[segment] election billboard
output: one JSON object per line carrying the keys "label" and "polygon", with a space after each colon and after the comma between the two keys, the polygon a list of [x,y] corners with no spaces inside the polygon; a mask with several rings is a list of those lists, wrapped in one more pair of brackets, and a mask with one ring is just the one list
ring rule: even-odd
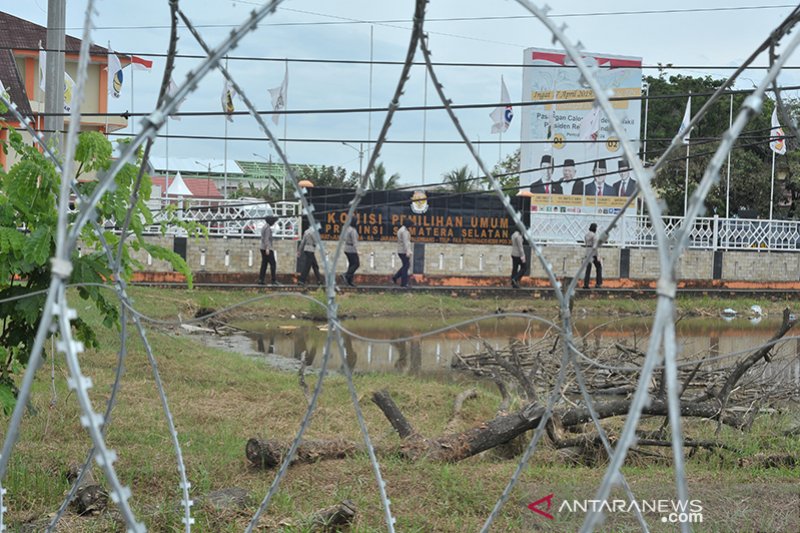
{"label": "election billboard", "polygon": [[[537,229],[537,238],[544,242],[569,242],[592,221],[604,229],[622,210],[623,220],[613,234],[614,240],[625,242],[632,238],[630,232],[635,226],[636,202],[623,211],[629,197],[638,195],[638,186],[631,172],[631,162],[623,157],[619,134],[612,130],[609,119],[595,102],[595,94],[574,63],[563,51],[529,48],[524,51],[522,100],[527,103],[521,111],[520,189],[531,196],[530,224]],[[621,135],[639,149],[642,77],[641,72],[642,59],[638,57],[585,53],[582,59],[593,67],[595,78],[606,94],[612,98],[611,107],[623,130]]]}
{"label": "election billboard", "polygon": [[[529,48],[524,51],[523,88],[522,100],[533,104],[522,107],[520,169],[520,186],[535,194],[627,196],[635,190],[631,186],[619,191],[619,167],[622,155],[622,150],[619,137],[612,129],[607,116],[594,102],[595,94],[572,61],[563,51]],[[640,129],[642,76],[641,72],[642,58],[586,53],[583,60],[596,67],[595,76],[601,87],[613,98],[623,98],[611,101],[614,112],[624,129],[623,135],[638,148]],[[593,183],[598,173],[604,176],[603,183]]]}

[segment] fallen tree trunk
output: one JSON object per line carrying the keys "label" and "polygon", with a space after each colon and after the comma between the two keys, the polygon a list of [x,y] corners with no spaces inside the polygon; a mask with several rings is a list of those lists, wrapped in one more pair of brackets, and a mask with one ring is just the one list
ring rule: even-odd
{"label": "fallen tree trunk", "polygon": [[400,453],[405,457],[411,460],[417,460],[423,457],[433,461],[450,462],[456,462],[472,456],[507,442],[515,437],[537,425],[540,418],[544,412],[544,408],[534,403],[511,414],[499,416],[478,426],[461,433],[445,435],[435,439],[409,439],[401,445]]}
{"label": "fallen tree trunk", "polygon": [[392,426],[398,433],[401,438],[405,439],[415,434],[416,432],[386,390],[373,392],[372,400],[381,410]]}
{"label": "fallen tree trunk", "polygon": [[[359,447],[353,442],[338,439],[322,441],[304,441],[300,443],[290,464],[303,463],[312,463],[328,459],[341,459],[351,456],[359,451]],[[250,438],[246,445],[246,456],[252,466],[259,468],[274,468],[281,464],[289,447],[288,443],[272,440],[263,440],[256,438]]]}
{"label": "fallen tree trunk", "polygon": [[[404,439],[399,448],[376,450],[379,454],[398,454],[410,460],[415,461],[423,458],[440,462],[457,462],[505,443],[538,426],[545,411],[545,407],[532,403],[515,412],[499,416],[461,433],[443,435],[434,439],[424,438],[414,432]],[[309,441],[301,443],[291,464],[315,462],[328,459],[341,459],[352,455],[363,448],[353,441],[331,440],[327,441]],[[277,441],[252,438],[247,443],[246,453],[251,465],[262,468],[273,468],[280,464],[288,448],[288,444]],[[744,420],[729,411],[721,411],[718,404],[710,402],[700,403],[690,403],[682,402],[681,407],[682,416],[721,420],[725,424],[738,428],[742,427]],[[588,408],[555,409],[553,415],[563,427],[577,426],[592,421]],[[599,420],[627,414],[631,401],[620,400],[595,404],[594,408]],[[654,400],[641,411],[644,415],[665,416],[669,413],[666,401]],[[372,399],[376,404],[381,403],[390,402],[401,415],[388,393],[375,394]]]}
{"label": "fallen tree trunk", "polygon": [[[744,424],[744,419],[728,411],[722,412],[716,402],[710,401],[701,403],[687,402],[681,402],[680,407],[682,417],[683,416],[720,420],[724,424],[740,429]],[[618,400],[614,401],[597,403],[593,406],[599,419],[628,414],[630,407],[630,400]],[[556,414],[560,417],[561,423],[565,426],[573,426],[591,421],[591,416],[588,409],[583,407],[578,407],[565,410],[556,410]],[[654,399],[641,410],[643,415],[664,416],[668,415],[668,406],[665,400]]]}

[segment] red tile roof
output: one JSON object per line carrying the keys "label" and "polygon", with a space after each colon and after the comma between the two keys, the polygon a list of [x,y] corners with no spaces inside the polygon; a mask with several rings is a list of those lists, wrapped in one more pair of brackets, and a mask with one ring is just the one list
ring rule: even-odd
{"label": "red tile roof", "polygon": [[[187,187],[192,193],[193,197],[197,198],[212,199],[222,199],[223,196],[212,179],[204,178],[191,178],[181,177]],[[163,196],[165,189],[165,176],[151,176],[152,185],[160,186]],[[170,176],[170,185],[174,177]]]}
{"label": "red tile roof", "polygon": [[[24,84],[17,69],[11,50],[0,50],[0,80],[8,92],[11,102],[17,105],[17,110],[25,117],[33,117],[33,112],[25,91]],[[3,119],[11,121],[17,121],[10,111],[2,115]]]}
{"label": "red tile roof", "polygon": [[[46,39],[47,28],[24,19],[16,17],[7,13],[0,12],[0,48],[25,49],[38,50],[39,42],[46,48],[54,48],[51,46],[47,46]],[[80,49],[81,39],[66,35],[65,40],[65,51],[78,54]],[[105,55],[109,51],[105,48],[92,43],[90,50],[91,54]]]}
{"label": "red tile roof", "polygon": [[[25,89],[14,60],[13,50],[23,50],[38,51],[40,41],[44,48],[53,48],[48,46],[46,36],[47,28],[4,12],[0,12],[0,77],[12,100],[23,115],[32,117],[32,110]],[[65,38],[65,50],[69,53],[79,53],[81,40],[68,35]],[[106,48],[92,44],[89,53],[104,56],[109,52]],[[7,120],[14,120],[9,112],[2,116]],[[128,59],[121,55],[120,60],[123,64],[127,64]]]}

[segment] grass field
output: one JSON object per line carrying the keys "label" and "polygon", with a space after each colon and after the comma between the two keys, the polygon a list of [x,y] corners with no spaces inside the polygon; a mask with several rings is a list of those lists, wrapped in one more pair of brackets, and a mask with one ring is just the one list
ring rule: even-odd
{"label": "grass field", "polygon": [[[275,472],[255,470],[248,465],[243,451],[248,437],[292,439],[308,404],[295,374],[276,371],[260,360],[207,347],[177,326],[156,323],[147,329],[175,422],[196,504],[194,531],[213,532],[243,531],[272,482]],[[787,466],[770,468],[749,459],[761,453],[800,457],[798,438],[782,436],[785,430],[798,425],[797,410],[791,408],[758,418],[748,434],[725,428],[715,437],[716,423],[694,420],[686,426],[688,436],[718,440],[740,451],[698,451],[687,461],[690,495],[702,502],[703,522],[694,525],[695,532],[800,531],[800,486],[796,469]],[[9,530],[20,531],[27,522],[35,532],[58,507],[69,487],[64,475],[70,463],[83,461],[91,443],[80,423],[76,398],[66,387],[67,372],[62,356],[49,357],[39,373],[31,403],[35,413],[27,415],[4,482]],[[150,531],[183,531],[177,467],[151,368],[139,339],[132,331],[121,389],[106,443],[119,454],[116,471],[133,493],[132,506]],[[479,531],[518,463],[483,454],[456,464],[412,463],[393,456],[381,457],[381,467],[398,532]],[[374,476],[366,453],[352,458],[291,467],[257,530],[304,531],[303,520],[316,510],[350,498],[358,508],[354,531],[386,531]],[[603,465],[573,466],[543,439],[491,531],[577,531],[585,514],[557,509],[564,501],[591,499],[603,474]],[[372,391],[387,389],[420,434],[438,436],[449,420],[459,386],[398,375],[358,375],[354,381],[373,444],[384,449],[400,442],[381,412],[368,400]],[[376,296],[343,295],[340,314],[363,317],[422,316],[460,316],[502,309],[555,313],[554,302],[481,300],[405,294]],[[219,309],[254,296],[255,292],[133,290],[136,308],[158,320],[187,319],[200,307]],[[326,378],[319,404],[305,438],[361,440],[345,379],[336,373]],[[624,473],[638,500],[675,499],[668,449],[647,449],[633,455]],[[102,348],[81,354],[82,371],[93,378],[92,396],[96,410],[103,411],[115,373],[119,333],[98,328]],[[227,314],[238,320],[265,318],[278,321],[295,316],[313,318],[316,312],[309,301],[286,297],[252,302]],[[480,387],[478,397],[466,403],[457,426],[463,430],[493,417],[501,398],[493,387]],[[68,513],[58,531],[94,532],[125,531],[115,512],[81,518]],[[251,501],[240,510],[216,510],[200,500],[207,492],[232,487],[245,488]],[[647,314],[653,311],[650,302],[622,302],[590,303],[609,313]],[[750,302],[680,301],[683,312],[714,313],[716,306],[746,309]],[[639,531],[632,514],[612,513],[598,531]],[[530,511],[527,504],[553,493],[553,521]],[[677,526],[661,522],[661,513],[647,514],[651,531],[677,531]],[[99,323],[97,314],[76,298],[74,303],[83,317]],[[622,422],[610,421],[612,435]],[[779,311],[783,305],[777,301],[769,311]],[[622,490],[615,489],[614,498],[624,498]],[[316,377],[305,378],[313,389]]]}

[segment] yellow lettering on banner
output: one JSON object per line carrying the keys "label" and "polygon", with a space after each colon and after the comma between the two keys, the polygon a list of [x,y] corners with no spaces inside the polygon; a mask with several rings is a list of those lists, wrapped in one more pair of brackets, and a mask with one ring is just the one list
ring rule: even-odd
{"label": "yellow lettering on banner", "polygon": [[550,205],[555,201],[553,200],[560,195],[535,194],[531,194],[531,205]]}
{"label": "yellow lettering on banner", "polygon": [[583,205],[583,198],[585,197],[574,195],[564,195],[559,198],[558,204],[562,206],[575,207],[579,207]]}
{"label": "yellow lettering on banner", "polygon": [[[550,100],[554,100],[553,91],[531,91],[531,100],[533,101]],[[552,108],[552,104],[546,104],[543,106],[545,110],[550,111]]]}
{"label": "yellow lettering on banner", "polygon": [[624,206],[627,201],[627,197],[608,196],[596,197],[590,196],[585,198],[590,199],[587,205],[591,206],[596,205],[600,207],[609,207],[620,208]]}
{"label": "yellow lettering on banner", "polygon": [[[619,87],[613,89],[615,98],[633,98],[640,97],[642,93],[640,87]],[[612,107],[615,109],[628,109],[631,100],[612,100]]]}
{"label": "yellow lettering on banner", "polygon": [[331,212],[327,214],[327,217],[326,222],[329,224],[335,223],[335,213]]}
{"label": "yellow lettering on banner", "polygon": [[591,89],[569,89],[565,90],[557,90],[557,100],[567,100],[584,99],[589,100],[589,105],[594,99],[594,91]]}
{"label": "yellow lettering on banner", "polygon": [[[591,110],[594,97],[594,92],[590,89],[576,89],[574,90],[561,90],[557,91],[557,100],[559,100],[556,109],[559,110]],[[583,100],[578,102],[570,102],[570,100]]]}

